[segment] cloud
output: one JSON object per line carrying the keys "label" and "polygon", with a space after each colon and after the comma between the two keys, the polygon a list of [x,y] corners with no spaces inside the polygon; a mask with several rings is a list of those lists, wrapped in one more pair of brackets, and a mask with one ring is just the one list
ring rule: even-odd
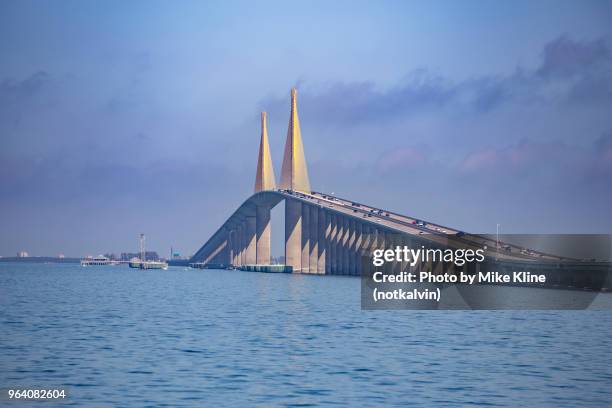
{"label": "cloud", "polygon": [[429,164],[431,159],[430,152],[427,146],[413,146],[409,147],[401,147],[383,153],[378,159],[376,167],[378,172],[384,174],[392,172],[406,171],[421,168]]}
{"label": "cloud", "polygon": [[561,36],[545,45],[543,52],[543,64],[537,69],[536,73],[543,77],[565,77],[577,75],[583,75],[587,72],[593,69],[597,69],[602,66],[609,65],[611,56],[608,46],[602,38],[590,41],[581,42],[572,40],[566,36]]}
{"label": "cloud", "polygon": [[524,140],[518,143],[502,148],[485,148],[469,153],[458,165],[458,171],[468,177],[478,177],[482,179],[487,177],[503,179],[505,183],[521,182],[548,189],[551,185],[563,186],[568,193],[584,187],[595,186],[604,186],[608,192],[612,191],[612,143],[612,132],[599,138],[591,144],[586,146],[572,145],[557,141],[544,143],[531,140]]}
{"label": "cloud", "polygon": [[612,103],[612,54],[607,44],[603,39],[581,42],[574,41],[564,36],[546,45],[544,52],[544,61],[537,73],[540,77],[549,82],[560,82],[564,81],[567,85],[567,101],[581,103]]}
{"label": "cloud", "polygon": [[544,167],[554,167],[571,165],[575,167],[579,162],[584,162],[586,152],[560,142],[541,143],[530,140],[524,140],[517,144],[502,148],[484,148],[468,154],[459,165],[459,169],[468,172],[478,172],[493,173],[497,175],[515,175],[519,173],[530,172],[536,170],[540,170]]}
{"label": "cloud", "polygon": [[[560,205],[568,214],[584,204],[585,209],[612,202],[608,193],[612,180],[612,133],[601,134],[601,129],[612,129],[610,118],[593,116],[592,110],[610,107],[610,50],[605,40],[580,42],[561,36],[543,47],[541,64],[531,69],[520,67],[509,75],[486,75],[455,81],[426,70],[414,71],[393,86],[383,87],[374,81],[300,82],[299,92],[302,127],[314,188],[362,200],[416,213],[453,224],[460,211],[443,205],[458,200],[468,208],[474,198],[498,194],[510,204],[521,205],[521,197],[538,197],[543,205]],[[213,93],[205,98],[175,98],[192,92],[169,93],[153,68],[147,69],[146,58],[135,77],[143,82],[126,81],[120,70],[116,78],[85,71],[73,76],[49,70],[0,81],[0,131],[2,139],[0,154],[0,196],[3,200],[3,224],[13,223],[13,231],[21,231],[20,219],[63,220],[63,213],[83,209],[89,212],[114,209],[100,219],[111,225],[138,218],[143,210],[162,220],[159,231],[184,223],[191,233],[184,236],[182,246],[201,244],[208,230],[216,228],[252,189],[258,134],[257,119],[239,121],[253,110],[250,99],[237,107],[233,122],[206,112],[197,104],[202,100],[220,98]],[[270,125],[273,153],[279,166],[287,120],[288,92],[262,99],[261,104],[281,126]],[[555,201],[559,196],[572,195],[578,190],[594,201],[582,204]],[[600,226],[597,213],[591,213],[591,225]],[[538,194],[545,190],[555,196],[551,200]],[[105,233],[110,241],[117,235],[110,229]],[[466,228],[478,221],[466,217]],[[71,225],[77,225],[83,220],[75,217]],[[38,226],[23,230],[37,232]]]}
{"label": "cloud", "polygon": [[470,151],[455,161],[446,160],[433,156],[428,146],[403,146],[381,153],[376,162],[376,172],[382,176],[397,180],[418,178],[427,180],[424,185],[435,182],[447,186],[448,191],[452,191],[453,183],[478,186],[485,189],[495,186],[502,186],[513,191],[517,189],[533,191],[544,190],[561,194],[572,194],[579,191],[588,191],[590,197],[609,196],[612,191],[612,132],[608,132],[587,145],[570,144],[560,141],[543,142],[530,139],[525,139],[503,146],[491,146],[479,148]]}
{"label": "cloud", "polygon": [[8,128],[11,129],[20,126],[23,120],[46,104],[46,102],[41,98],[45,91],[47,91],[52,83],[51,75],[44,71],[38,71],[21,80],[17,80],[10,78],[4,79],[0,84],[0,130]]}
{"label": "cloud", "polygon": [[[332,82],[317,88],[309,88],[308,83],[303,81],[304,92],[300,92],[300,105],[308,117],[313,117],[322,122],[357,125],[372,121],[383,121],[389,118],[417,113],[425,109],[439,108],[453,100],[455,89],[451,86],[446,86],[445,80],[435,77],[424,71],[419,71],[410,74],[406,82],[386,90],[379,89],[374,82]],[[286,105],[286,97],[269,97],[259,102],[261,106],[277,108]]]}
{"label": "cloud", "polygon": [[490,170],[495,169],[499,165],[500,161],[500,152],[492,148],[487,148],[469,154],[463,161],[460,166],[463,170],[470,171],[477,171],[485,169]]}
{"label": "cloud", "polygon": [[[169,200],[182,196],[200,196],[202,191],[215,192],[223,192],[225,180],[240,179],[231,168],[205,162],[196,163],[159,161],[147,165],[137,164],[114,164],[106,163],[102,160],[93,160],[87,165],[65,161],[58,157],[50,158],[38,161],[6,160],[0,161],[0,195],[15,200],[23,199],[28,200],[43,196],[49,199],[83,199],[94,195],[107,197],[106,200],[130,198],[134,197],[149,200],[158,200],[170,194]],[[209,177],[213,173],[217,177]],[[163,190],[163,197],[159,195]],[[192,189],[195,184],[198,188]]]}
{"label": "cloud", "polygon": [[[400,83],[386,89],[381,89],[373,82],[332,82],[320,85],[303,82],[303,90],[300,94],[301,105],[309,117],[314,117],[320,122],[345,126],[357,126],[369,122],[379,122],[410,117],[423,112],[438,112],[447,107],[456,112],[486,113],[505,104],[545,103],[552,104],[579,102],[584,103],[607,103],[612,101],[612,54],[608,45],[603,38],[590,41],[576,41],[562,35],[544,46],[541,64],[533,70],[518,66],[513,74],[502,76],[482,76],[455,82],[422,69],[411,73]],[[282,106],[286,97],[279,98],[269,97],[261,101],[262,106]]]}
{"label": "cloud", "polygon": [[0,84],[0,96],[1,100],[8,100],[12,98],[17,98],[30,97],[36,94],[44,88],[48,84],[51,82],[51,77],[46,71],[39,71],[32,74],[26,78],[21,80],[7,79],[3,80]]}

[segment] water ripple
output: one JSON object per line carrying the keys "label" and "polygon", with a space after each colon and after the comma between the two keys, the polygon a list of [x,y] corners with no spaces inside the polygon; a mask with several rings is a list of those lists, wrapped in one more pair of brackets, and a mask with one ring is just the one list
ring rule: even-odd
{"label": "water ripple", "polygon": [[608,345],[612,334],[612,314],[604,311],[553,312],[385,311],[364,312],[359,309],[359,279],[282,275],[174,268],[164,271],[138,271],[123,267],[84,268],[74,265],[0,264],[0,386],[23,386],[68,387],[70,396],[65,405],[198,407],[203,406],[309,407],[314,406],[503,406],[608,407],[612,398],[612,351]]}

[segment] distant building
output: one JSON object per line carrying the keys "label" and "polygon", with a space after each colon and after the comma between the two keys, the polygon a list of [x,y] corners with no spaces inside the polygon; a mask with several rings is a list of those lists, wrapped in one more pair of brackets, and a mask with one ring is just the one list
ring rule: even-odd
{"label": "distant building", "polygon": [[22,258],[24,258],[29,257],[29,253],[26,251],[20,251],[19,253],[18,251],[17,257]]}
{"label": "distant building", "polygon": [[172,252],[171,255],[171,260],[186,260],[190,259],[190,256],[184,256],[182,255],[178,252]]}
{"label": "distant building", "polygon": [[59,253],[58,256],[59,259],[61,259],[65,258],[65,255],[63,253]]}

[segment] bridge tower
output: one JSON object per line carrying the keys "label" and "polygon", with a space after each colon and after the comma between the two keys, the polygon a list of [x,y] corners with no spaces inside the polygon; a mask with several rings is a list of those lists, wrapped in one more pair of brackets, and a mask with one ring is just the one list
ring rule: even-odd
{"label": "bridge tower", "polygon": [[304,152],[297,109],[297,90],[292,87],[291,94],[291,109],[287,135],[282,166],[280,188],[286,190],[298,191],[307,193],[311,192],[310,184]]}
{"label": "bridge tower", "polygon": [[383,247],[390,230],[354,213],[343,211],[343,204],[323,206],[318,196],[313,195],[309,180],[297,110],[296,90],[292,88],[290,115],[284,154],[280,186],[281,191],[277,190],[268,139],[266,113],[262,111],[260,141],[254,189],[255,194],[242,204],[232,215],[194,255],[191,260],[205,265],[220,266],[225,265],[242,266],[248,264],[266,265],[270,263],[271,219],[271,209],[281,201],[285,201],[285,262],[296,273],[344,274],[359,275],[362,271],[361,257],[373,246]]}
{"label": "bridge tower", "polygon": [[276,185],[274,171],[269,147],[267,131],[266,112],[261,112],[261,134],[255,184],[255,193],[268,190],[276,190]]}
{"label": "bridge tower", "polygon": [[[271,230],[271,209],[273,204],[263,199],[257,201],[255,210],[253,240],[254,245],[250,248],[247,248],[247,256],[249,263],[264,264],[270,264]],[[276,185],[274,171],[269,147],[267,131],[266,112],[261,112],[261,133],[255,185],[255,193],[266,191],[272,191],[276,189]]]}
{"label": "bridge tower", "polygon": [[[299,191],[310,195],[311,191],[300,128],[297,107],[297,92],[294,87],[291,91],[291,108],[283,161],[282,167],[280,188],[284,190]],[[310,266],[309,255],[310,207],[297,200],[285,199],[285,263],[293,267],[294,272],[309,272]]]}

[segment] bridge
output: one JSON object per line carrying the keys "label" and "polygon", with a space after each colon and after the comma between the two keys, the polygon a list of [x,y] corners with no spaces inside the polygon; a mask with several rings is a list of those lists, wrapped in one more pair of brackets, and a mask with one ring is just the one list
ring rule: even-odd
{"label": "bridge", "polygon": [[[486,249],[487,255],[511,261],[546,260],[554,261],[567,259],[500,242],[485,236],[465,233],[459,230],[312,190],[310,184],[298,117],[296,89],[292,89],[290,115],[282,165],[280,184],[277,188],[268,140],[265,111],[261,115],[261,131],[254,194],[241,204],[189,261],[201,265],[221,265],[231,267],[239,267],[247,265],[266,265],[270,263],[271,221],[271,211],[280,201],[285,201],[285,264],[292,267],[294,273],[346,275],[361,276],[366,265],[362,260],[369,256],[373,248],[388,248],[405,245],[412,248],[425,247]],[[426,265],[433,271],[441,273],[452,267],[441,262],[436,265]],[[407,265],[395,265],[401,269]],[[415,269],[425,265],[416,264]]]}

